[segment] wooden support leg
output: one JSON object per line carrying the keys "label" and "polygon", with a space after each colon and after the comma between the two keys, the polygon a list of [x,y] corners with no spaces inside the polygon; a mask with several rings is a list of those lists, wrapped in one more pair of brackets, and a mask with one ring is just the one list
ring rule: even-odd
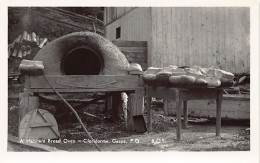
{"label": "wooden support leg", "polygon": [[128,98],[127,109],[127,121],[126,130],[129,131],[133,131],[134,129],[133,114],[134,106],[135,108],[136,99],[134,94],[128,94]]}
{"label": "wooden support leg", "polygon": [[112,116],[113,122],[115,122],[119,120],[119,111],[121,107],[120,105],[121,97],[121,93],[119,92],[114,92],[112,96]]}
{"label": "wooden support leg", "polygon": [[183,101],[184,117],[184,124],[183,128],[186,129],[187,128],[188,114],[187,101]]}
{"label": "wooden support leg", "polygon": [[151,96],[150,98],[147,94],[146,96],[147,108],[147,122],[148,120],[147,124],[147,128],[148,132],[151,132],[152,130],[152,122],[151,107]]}
{"label": "wooden support leg", "polygon": [[21,120],[24,116],[26,114],[30,111],[36,109],[38,109],[39,105],[39,97],[37,96],[30,96],[29,93],[25,92],[24,93],[20,93],[19,96],[19,121],[21,121]]}
{"label": "wooden support leg", "polygon": [[106,115],[109,111],[113,110],[112,109],[112,95],[108,93],[106,93],[105,96],[105,111],[104,111]]}
{"label": "wooden support leg", "polygon": [[163,105],[164,109],[164,115],[168,116],[169,115],[168,112],[168,100],[163,99],[165,100],[163,100],[164,106]]}
{"label": "wooden support leg", "polygon": [[176,92],[176,102],[177,106],[176,108],[177,124],[177,139],[178,141],[181,140],[181,113],[183,101],[181,96],[180,95],[178,89]]}
{"label": "wooden support leg", "polygon": [[139,90],[137,91],[135,91],[136,105],[134,109],[134,111],[133,116],[138,115],[143,115],[144,111],[144,92]]}
{"label": "wooden support leg", "polygon": [[216,99],[216,108],[217,106],[216,111],[216,136],[220,136],[221,121],[221,111],[222,99],[222,95],[223,95],[222,91],[221,91],[218,96],[218,99]]}

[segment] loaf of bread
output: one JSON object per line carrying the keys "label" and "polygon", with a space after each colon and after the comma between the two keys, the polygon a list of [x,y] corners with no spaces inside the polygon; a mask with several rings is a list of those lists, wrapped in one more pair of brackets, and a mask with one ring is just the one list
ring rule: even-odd
{"label": "loaf of bread", "polygon": [[223,70],[217,69],[216,69],[214,73],[214,74],[217,78],[222,79],[233,80],[234,78],[234,74],[231,73]]}
{"label": "loaf of bread", "polygon": [[194,84],[194,83],[196,79],[194,76],[183,75],[180,75],[176,76],[170,76],[169,78],[169,82],[171,86],[182,87],[189,87]]}
{"label": "loaf of bread", "polygon": [[169,85],[169,78],[171,75],[174,69],[172,68],[166,67],[162,69],[156,74],[157,84],[161,86],[165,86]]}
{"label": "loaf of bread", "polygon": [[208,87],[208,84],[206,79],[204,78],[196,78],[196,79],[193,86],[190,87],[199,88],[204,88]]}
{"label": "loaf of bread", "polygon": [[222,78],[220,81],[221,81],[221,87],[230,87],[234,85],[234,81],[229,79]]}
{"label": "loaf of bread", "polygon": [[218,87],[222,84],[221,83],[220,79],[219,79],[215,77],[206,77],[206,80],[208,84],[208,87]]}
{"label": "loaf of bread", "polygon": [[143,79],[145,83],[149,85],[153,85],[156,84],[156,74],[162,69],[160,68],[150,67],[144,72],[143,77]]}
{"label": "loaf of bread", "polygon": [[129,71],[142,71],[142,68],[140,64],[136,63],[130,63],[129,67]]}

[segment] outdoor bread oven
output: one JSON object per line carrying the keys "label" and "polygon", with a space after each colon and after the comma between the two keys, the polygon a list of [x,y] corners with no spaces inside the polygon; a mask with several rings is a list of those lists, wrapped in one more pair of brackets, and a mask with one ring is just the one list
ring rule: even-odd
{"label": "outdoor bread oven", "polygon": [[[55,138],[59,137],[59,134],[56,121],[51,114],[41,114],[43,113],[42,109],[39,109],[39,94],[53,94],[54,92],[51,86],[59,93],[75,93],[98,92],[110,92],[111,96],[107,97],[106,102],[112,102],[106,106],[113,108],[113,114],[117,117],[121,96],[121,92],[127,92],[129,96],[127,112],[129,112],[127,119],[127,130],[133,130],[133,122],[132,117],[135,115],[139,115],[143,114],[143,99],[144,89],[140,74],[136,74],[130,73],[129,63],[122,52],[111,42],[98,34],[90,32],[78,32],[63,36],[51,42],[39,51],[32,62],[22,62],[20,68],[25,76],[25,87],[24,92],[19,95],[20,99],[20,109],[19,116],[20,120],[19,135],[20,138],[40,138],[44,139],[49,138]],[[40,73],[31,73],[35,67],[43,72]],[[25,70],[32,68],[30,73]],[[32,63],[35,65],[30,65]]]}

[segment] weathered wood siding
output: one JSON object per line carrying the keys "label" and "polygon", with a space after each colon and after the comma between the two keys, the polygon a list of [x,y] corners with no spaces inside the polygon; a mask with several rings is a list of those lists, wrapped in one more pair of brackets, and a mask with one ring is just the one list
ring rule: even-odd
{"label": "weathered wood siding", "polygon": [[104,11],[104,24],[106,25],[111,23],[117,19],[121,18],[123,16],[132,10],[136,8],[134,7],[106,7]]}
{"label": "weathered wood siding", "polygon": [[119,48],[126,57],[126,58],[129,62],[130,63],[136,63],[140,64],[143,70],[146,70],[148,65],[147,64],[147,41],[132,41],[116,40],[111,41],[117,46],[119,47]]}
{"label": "weathered wood siding", "polygon": [[221,8],[213,7],[204,8],[192,7],[185,7],[161,8],[151,8],[152,30],[151,52],[148,63],[152,66],[161,67],[172,65],[185,66],[198,65],[203,67],[218,66],[222,69],[230,71],[234,73],[248,73],[250,70],[250,47],[249,43],[250,27],[250,12],[249,8],[230,8],[219,7]]}
{"label": "weathered wood siding", "polygon": [[106,8],[105,11],[106,15],[107,13],[106,20],[107,20],[105,24],[105,36],[110,40],[116,40],[116,28],[121,27],[121,36],[118,40],[140,41],[148,41],[151,37],[151,8],[147,7],[136,8],[124,7],[116,7],[118,8],[114,8],[112,14],[111,12],[112,8]]}

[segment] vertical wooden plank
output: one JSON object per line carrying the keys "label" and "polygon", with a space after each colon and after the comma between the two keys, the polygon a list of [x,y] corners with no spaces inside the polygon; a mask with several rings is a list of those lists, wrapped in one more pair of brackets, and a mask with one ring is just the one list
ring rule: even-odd
{"label": "vertical wooden plank", "polygon": [[238,70],[236,66],[237,62],[237,57],[239,56],[238,52],[239,46],[238,41],[240,33],[239,34],[238,28],[240,24],[239,25],[238,19],[238,15],[237,17],[238,11],[237,13],[237,8],[234,8],[233,11],[233,19],[234,25],[233,32],[234,36],[233,53],[232,51],[233,57],[234,68],[235,73],[237,73],[237,69]]}
{"label": "vertical wooden plank", "polygon": [[124,13],[126,13],[130,11],[131,9],[131,7],[124,7]]}
{"label": "vertical wooden plank", "polygon": [[112,21],[116,20],[117,16],[117,7],[113,7],[111,8],[112,12]]}
{"label": "vertical wooden plank", "polygon": [[177,126],[177,139],[178,141],[181,140],[181,112],[183,101],[179,91],[178,89],[176,92],[176,105],[177,103],[176,110]]}
{"label": "vertical wooden plank", "polygon": [[188,112],[187,101],[183,101],[183,109],[184,113],[183,111],[184,115],[184,124],[183,128],[186,129],[187,129],[188,116]]}
{"label": "vertical wooden plank", "polygon": [[106,7],[105,10],[106,8],[106,23],[107,25],[110,21],[110,11],[109,13],[110,7]]}
{"label": "vertical wooden plank", "polygon": [[235,29],[236,27],[235,20],[235,16],[234,9],[231,9],[230,16],[230,20],[229,20],[231,24],[230,23],[230,28],[231,36],[230,36],[232,39],[232,43],[230,47],[230,57],[232,72],[236,73],[234,72],[236,72],[235,57],[234,58],[235,52],[235,48],[238,48],[235,46],[236,38],[236,33]]}
{"label": "vertical wooden plank", "polygon": [[37,109],[38,109],[39,105],[39,97],[37,96],[31,96],[26,92],[22,93],[20,93],[19,96],[19,120],[21,120],[26,114],[32,110]]}
{"label": "vertical wooden plank", "polygon": [[105,114],[105,117],[108,112],[109,111],[113,109],[112,102],[113,102],[112,99],[112,95],[108,93],[106,93],[105,96],[105,112],[104,110]]}
{"label": "vertical wooden plank", "polygon": [[121,17],[122,15],[123,17],[124,11],[124,7],[116,7],[117,11],[116,15],[117,13],[117,18]]}
{"label": "vertical wooden plank", "polygon": [[124,37],[124,40],[131,40],[129,39],[131,34],[129,29],[130,23],[129,14],[131,13],[128,13],[124,19],[125,22],[126,20],[126,26],[124,30],[124,32],[127,34],[125,36],[127,37]]}
{"label": "vertical wooden plank", "polygon": [[217,58],[216,54],[217,48],[216,42],[217,44],[217,29],[216,31],[217,23],[217,19],[216,21],[217,14],[215,6],[213,9],[212,7],[212,53],[210,57],[212,58],[211,65],[211,66],[215,66],[216,64],[216,56]]}
{"label": "vertical wooden plank", "polygon": [[222,39],[221,46],[221,52],[220,50],[221,56],[221,65],[222,69],[226,70],[227,65],[226,64],[226,25],[227,27],[226,20],[226,8],[222,8],[221,11],[221,26],[222,24],[221,31],[221,41]]}
{"label": "vertical wooden plank", "polygon": [[221,112],[222,98],[223,96],[222,91],[221,91],[218,96],[218,99],[216,101],[216,136],[220,136],[221,121]]}
{"label": "vertical wooden plank", "polygon": [[115,122],[119,120],[119,111],[121,107],[120,102],[121,104],[121,92],[113,92],[112,95],[112,118],[113,122]]}
{"label": "vertical wooden plank", "polygon": [[147,128],[148,132],[151,132],[152,130],[152,120],[151,105],[151,98],[147,93],[146,95],[147,109]]}
{"label": "vertical wooden plank", "polygon": [[202,59],[201,57],[202,61],[202,62],[200,66],[205,67],[207,67],[207,59],[208,55],[206,51],[207,51],[207,34],[208,36],[206,26],[207,26],[206,15],[206,8],[201,8],[201,25],[200,25],[201,27],[202,37],[201,41],[202,45],[201,43],[202,48],[201,46],[202,52],[201,51]]}
{"label": "vertical wooden plank", "polygon": [[135,27],[134,34],[135,32],[134,37],[135,35],[134,41],[137,41],[139,37],[139,28],[138,21],[140,16],[138,15],[138,11],[140,10],[134,10],[135,13],[134,18],[134,25]]}
{"label": "vertical wooden plank", "polygon": [[19,123],[23,117],[26,113],[28,109],[29,105],[29,94],[25,92],[23,93],[19,93]]}
{"label": "vertical wooden plank", "polygon": [[183,50],[184,64],[188,66],[190,66],[190,62],[188,61],[190,61],[189,46],[189,32],[191,29],[188,22],[189,18],[188,20],[189,12],[189,8],[185,7],[182,11],[183,12],[182,16],[183,14],[183,42],[182,47],[183,45]]}
{"label": "vertical wooden plank", "polygon": [[138,10],[136,10],[136,14],[137,12],[136,17],[136,21],[137,19],[136,24],[137,28],[136,33],[137,37],[136,38],[137,41],[140,40],[140,35],[141,25],[140,27],[141,22],[142,21],[140,21],[143,16],[144,7],[142,7]]}
{"label": "vertical wooden plank", "polygon": [[167,49],[166,47],[167,51],[166,52],[168,53],[167,57],[168,63],[167,62],[168,67],[170,65],[174,65],[173,61],[172,60],[172,56],[174,52],[173,45],[172,35],[173,31],[171,30],[172,26],[172,21],[171,8],[168,7],[167,10],[167,20],[166,39],[167,40],[166,43]]}
{"label": "vertical wooden plank", "polygon": [[176,40],[177,38],[176,45],[176,49],[177,53],[176,60],[178,64],[178,66],[183,66],[182,59],[182,54],[180,46],[181,40],[181,18],[179,12],[180,14],[180,8],[176,8],[175,12],[176,22],[174,23],[176,27],[176,37],[177,35]]}
{"label": "vertical wooden plank", "polygon": [[197,58],[199,57],[199,48],[198,41],[199,43],[198,36],[199,32],[198,31],[198,13],[197,15],[198,11],[198,8],[193,8],[192,13],[192,25],[193,43],[192,47],[193,51],[192,49],[193,53],[191,59],[191,64],[198,65],[199,65]]}
{"label": "vertical wooden plank", "polygon": [[222,16],[221,9],[219,6],[217,9],[217,39],[218,37],[217,42],[217,46],[216,57],[217,55],[216,60],[216,64],[220,69],[221,67],[221,59],[222,55],[221,57],[222,53],[221,55],[222,51],[222,33],[221,29],[222,31],[221,20],[222,22],[221,18]]}
{"label": "vertical wooden plank", "polygon": [[134,33],[133,28],[130,27],[133,27],[133,12],[130,12],[129,15],[129,21],[128,28],[127,28],[129,32],[129,38],[127,39],[132,40],[133,40],[133,37]]}
{"label": "vertical wooden plank", "polygon": [[225,63],[226,69],[224,69],[228,71],[232,70],[232,62],[230,60],[231,56],[230,54],[231,52],[230,47],[232,47],[232,40],[233,38],[231,36],[232,34],[230,30],[231,29],[230,24],[231,24],[230,19],[230,8],[226,8],[225,11],[225,30],[224,28],[225,35],[225,39],[224,37],[225,41],[224,45],[225,59],[224,57],[225,61]]}
{"label": "vertical wooden plank", "polygon": [[156,25],[157,19],[156,14],[157,16],[157,9],[158,8],[155,7],[151,8],[151,16],[152,20],[151,18],[152,29],[151,33],[152,37],[151,54],[151,65],[149,66],[157,66],[155,60],[156,60],[157,48],[157,29]]}
{"label": "vertical wooden plank", "polygon": [[169,115],[168,112],[168,100],[165,99],[163,100],[164,106],[163,105],[164,115],[168,116]]}
{"label": "vertical wooden plank", "polygon": [[157,15],[158,13],[157,26],[157,45],[158,43],[157,50],[157,58],[156,62],[158,62],[158,67],[163,67],[164,61],[164,52],[163,43],[164,45],[163,38],[163,25],[162,10],[164,10],[160,7],[159,6],[158,11]]}
{"label": "vertical wooden plank", "polygon": [[245,64],[246,62],[245,70],[244,68],[243,72],[249,72],[250,70],[250,9],[247,7],[246,9],[245,7],[244,23],[246,38],[245,40],[246,42],[245,46],[246,44],[245,53],[246,57],[245,57],[246,59]]}
{"label": "vertical wooden plank", "polygon": [[170,24],[170,28],[169,30],[171,31],[170,34],[171,32],[170,37],[170,49],[169,47],[170,53],[170,58],[169,60],[171,65],[178,65],[177,61],[176,63],[176,58],[177,54],[176,47],[177,42],[176,35],[176,28],[175,24],[176,20],[175,13],[175,8],[173,7],[171,8],[170,9],[170,13],[171,17],[170,17],[171,19]]}
{"label": "vertical wooden plank", "polygon": [[[108,18],[107,11],[107,7],[104,8],[104,13],[103,18],[104,26],[108,25],[107,24],[107,16]],[[106,37],[106,34],[105,35]]]}
{"label": "vertical wooden plank", "polygon": [[151,67],[152,65],[153,48],[154,36],[153,38],[154,28],[153,30],[154,26],[152,14],[153,10],[150,6],[149,11],[147,25],[148,25],[150,30],[149,33],[147,45],[148,49],[147,58],[148,67]]}
{"label": "vertical wooden plank", "polygon": [[142,91],[136,91],[135,94],[136,101],[135,110],[134,108],[135,112],[134,111],[133,116],[139,115],[143,115],[144,113],[144,92]]}
{"label": "vertical wooden plank", "polygon": [[135,95],[133,94],[128,94],[128,98],[127,109],[127,125],[126,130],[130,132],[134,130],[133,114],[133,112],[135,105],[136,101],[135,99]]}
{"label": "vertical wooden plank", "polygon": [[190,7],[189,10],[189,20],[188,18],[190,30],[189,33],[190,33],[189,40],[190,38],[189,47],[190,58],[189,61],[190,65],[194,64],[193,63],[193,58],[195,51],[194,52],[195,48],[194,50],[195,45],[194,38],[195,40],[194,35],[194,7]]}
{"label": "vertical wooden plank", "polygon": [[202,26],[201,28],[202,20],[202,8],[200,8],[202,7],[198,8],[198,16],[197,14],[198,18],[198,22],[197,26],[198,30],[198,43],[197,41],[198,45],[198,58],[195,58],[199,61],[197,61],[198,65],[200,65],[201,67],[202,63],[202,62],[203,55],[202,57],[203,50],[202,44],[203,45],[202,39],[203,41],[202,34]]}
{"label": "vertical wooden plank", "polygon": [[218,8],[219,10],[219,38],[220,36],[219,41],[219,60],[220,66],[219,66],[220,68],[225,70],[224,56],[225,51],[224,50],[224,36],[225,26],[224,21],[225,13],[224,8]]}
{"label": "vertical wooden plank", "polygon": [[160,57],[162,60],[162,66],[160,67],[165,67],[169,66],[167,64],[169,63],[167,57],[169,55],[167,51],[168,45],[167,40],[166,38],[168,34],[167,27],[167,23],[168,19],[167,14],[167,8],[163,7],[165,8],[161,8],[161,18],[162,22],[161,27],[162,27],[161,36],[162,38],[160,43],[162,46],[161,51],[162,49],[161,53],[162,52]]}
{"label": "vertical wooden plank", "polygon": [[216,61],[215,65],[219,67],[220,69],[221,64],[220,60],[221,56],[220,51],[221,53],[221,32],[220,27],[221,29],[220,24],[221,21],[220,16],[221,18],[220,8],[218,7],[216,7],[216,32],[217,30],[216,34],[217,32],[216,37],[217,38],[216,41],[217,39],[216,45],[217,47],[215,52],[216,56]]}
{"label": "vertical wooden plank", "polygon": [[210,14],[211,12],[210,7],[206,7],[208,8],[205,8],[205,23],[204,28],[206,33],[205,36],[205,49],[204,54],[206,57],[204,58],[204,62],[205,66],[204,64],[205,67],[209,67],[209,62],[211,54],[211,47],[210,40],[212,33],[212,25],[210,20],[211,18],[211,14]]}
{"label": "vertical wooden plank", "polygon": [[[250,49],[250,46],[247,40],[249,40],[248,37],[249,34],[246,34],[247,29],[245,28],[250,28],[245,26],[243,22],[247,20],[246,19],[244,16],[244,14],[246,10],[246,8],[237,8],[236,11],[236,27],[237,25],[236,32],[236,37],[237,35],[236,42],[236,46],[239,47],[235,49],[236,58],[235,62],[236,68],[236,72],[239,73],[246,71],[245,66],[246,68],[246,59],[249,53],[250,52],[246,49]],[[249,21],[248,24],[250,24]],[[238,66],[239,65],[241,66]]]}

